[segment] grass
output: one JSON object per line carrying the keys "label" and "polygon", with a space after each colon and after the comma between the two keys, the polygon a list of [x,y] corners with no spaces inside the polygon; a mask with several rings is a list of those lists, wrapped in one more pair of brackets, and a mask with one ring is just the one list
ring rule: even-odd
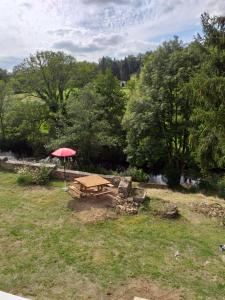
{"label": "grass", "polygon": [[[223,227],[213,220],[208,219],[198,224],[193,224],[183,217],[176,221],[164,220],[152,216],[147,212],[134,216],[126,216],[117,220],[101,222],[94,224],[83,224],[78,221],[74,213],[67,209],[67,204],[70,199],[69,195],[59,188],[64,184],[54,181],[49,187],[21,187],[16,184],[16,174],[0,172],[0,290],[35,299],[106,299],[107,290],[133,278],[144,278],[159,282],[162,286],[182,289],[184,299],[224,299],[225,291],[225,279],[224,264],[221,259],[221,254],[218,250],[218,245],[225,242],[225,232]],[[174,254],[178,249],[182,255],[176,260]],[[205,265],[206,260],[210,262]]]}

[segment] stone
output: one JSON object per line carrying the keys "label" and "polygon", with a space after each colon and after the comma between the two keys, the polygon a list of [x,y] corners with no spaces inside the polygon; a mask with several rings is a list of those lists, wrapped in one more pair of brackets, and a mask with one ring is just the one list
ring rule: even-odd
{"label": "stone", "polygon": [[126,177],[122,178],[119,184],[118,189],[118,194],[120,195],[124,195],[120,197],[125,198],[127,198],[129,195],[131,191],[132,187],[132,181],[130,177]]}
{"label": "stone", "polygon": [[177,218],[179,216],[179,212],[177,206],[174,204],[167,204],[165,207],[163,213],[162,211],[162,216],[165,218],[169,218],[169,219],[173,218]]}
{"label": "stone", "polygon": [[9,159],[8,158],[7,156],[0,156],[0,161],[5,162]]}

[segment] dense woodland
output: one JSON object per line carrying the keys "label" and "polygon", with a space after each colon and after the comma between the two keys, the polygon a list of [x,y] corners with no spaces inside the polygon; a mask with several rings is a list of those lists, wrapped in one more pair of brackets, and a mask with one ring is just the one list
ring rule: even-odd
{"label": "dense woodland", "polygon": [[[189,45],[185,44],[177,37],[165,42],[154,51],[149,52],[144,55],[129,56],[121,60],[104,57],[97,63],[79,62],[73,57],[62,52],[39,52],[27,58],[10,73],[5,70],[0,69],[0,148],[4,151],[10,150],[20,156],[46,157],[52,150],[62,146],[78,149],[76,161],[78,168],[85,170],[96,170],[101,167],[110,170],[122,169],[131,166],[149,172],[162,172],[175,181],[179,179],[180,174],[187,172],[197,172],[202,175],[211,170],[223,170],[225,166],[225,17],[211,17],[207,14],[202,14],[202,36],[197,36]],[[126,87],[121,87],[120,81],[126,81]]]}

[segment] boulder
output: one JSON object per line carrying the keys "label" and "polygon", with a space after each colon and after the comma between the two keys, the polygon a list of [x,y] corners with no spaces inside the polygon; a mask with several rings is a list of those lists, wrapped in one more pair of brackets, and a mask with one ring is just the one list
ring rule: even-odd
{"label": "boulder", "polygon": [[169,203],[170,204],[166,204],[162,213],[162,216],[165,218],[171,219],[173,218],[177,218],[179,216],[179,212],[178,208],[175,204]]}
{"label": "boulder", "polygon": [[127,198],[129,195],[131,191],[132,187],[132,181],[130,177],[125,177],[123,178],[122,178],[119,184],[118,189],[118,194],[119,194],[121,198]]}

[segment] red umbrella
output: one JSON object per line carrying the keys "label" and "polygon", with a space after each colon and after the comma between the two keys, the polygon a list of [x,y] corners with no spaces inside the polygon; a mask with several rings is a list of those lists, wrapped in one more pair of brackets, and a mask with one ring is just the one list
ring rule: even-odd
{"label": "red umbrella", "polygon": [[76,153],[76,151],[72,149],[68,148],[60,148],[56,150],[52,153],[53,156],[60,157],[64,157],[62,158],[74,156]]}
{"label": "red umbrella", "polygon": [[65,159],[66,157],[70,157],[76,155],[76,151],[72,149],[68,148],[60,148],[51,153],[53,156],[60,157],[64,158],[64,174],[65,188],[66,190],[66,183],[65,168]]}

